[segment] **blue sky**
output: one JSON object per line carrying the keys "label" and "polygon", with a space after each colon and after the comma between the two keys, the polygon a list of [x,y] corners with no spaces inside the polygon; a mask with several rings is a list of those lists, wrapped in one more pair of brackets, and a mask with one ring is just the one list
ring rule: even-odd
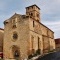
{"label": "blue sky", "polygon": [[40,11],[41,17],[40,15],[41,19],[41,22],[45,25],[51,29],[55,32],[55,38],[60,38],[60,32],[59,34],[60,30],[60,0],[0,0],[0,27],[3,28],[4,28],[3,21],[7,19],[12,16],[15,12],[21,14],[25,14],[25,7],[35,4],[39,6],[41,10]]}

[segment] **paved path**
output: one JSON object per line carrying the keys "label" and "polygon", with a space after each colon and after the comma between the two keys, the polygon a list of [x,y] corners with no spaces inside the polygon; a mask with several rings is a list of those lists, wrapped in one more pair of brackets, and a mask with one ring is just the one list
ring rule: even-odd
{"label": "paved path", "polygon": [[42,57],[40,57],[36,60],[60,60],[60,52],[53,52],[55,53],[51,53],[46,55]]}

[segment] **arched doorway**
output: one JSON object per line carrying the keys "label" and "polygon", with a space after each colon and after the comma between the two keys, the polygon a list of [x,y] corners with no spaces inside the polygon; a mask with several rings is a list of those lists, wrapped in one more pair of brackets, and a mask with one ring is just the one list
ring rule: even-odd
{"label": "arched doorway", "polygon": [[19,60],[20,58],[20,51],[19,47],[18,47],[15,45],[13,45],[12,48],[12,52],[14,59]]}

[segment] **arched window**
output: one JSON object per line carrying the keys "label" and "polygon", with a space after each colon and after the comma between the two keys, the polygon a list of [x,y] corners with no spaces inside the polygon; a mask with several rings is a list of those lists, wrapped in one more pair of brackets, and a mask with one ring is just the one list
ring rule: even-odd
{"label": "arched window", "polygon": [[29,14],[32,16],[33,16],[33,13]]}
{"label": "arched window", "polygon": [[39,46],[40,44],[40,38],[38,36],[38,49],[41,47]]}
{"label": "arched window", "polygon": [[33,49],[34,37],[32,35],[31,37],[32,49]]}
{"label": "arched window", "polygon": [[37,17],[39,17],[39,14],[37,14]]}
{"label": "arched window", "polygon": [[33,10],[33,5],[32,8]]}
{"label": "arched window", "polygon": [[16,17],[12,20],[13,28],[16,28],[17,26],[17,22],[18,18]]}
{"label": "arched window", "polygon": [[33,14],[33,13],[29,13],[29,14],[32,18]]}
{"label": "arched window", "polygon": [[33,22],[33,28],[35,25],[34,20]]}

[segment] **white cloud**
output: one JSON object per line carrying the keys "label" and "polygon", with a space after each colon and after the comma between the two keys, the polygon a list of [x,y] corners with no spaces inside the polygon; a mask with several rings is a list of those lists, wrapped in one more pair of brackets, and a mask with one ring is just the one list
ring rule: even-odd
{"label": "white cloud", "polygon": [[49,25],[60,25],[60,21],[54,21],[50,22],[51,21],[47,22],[44,22],[44,24]]}
{"label": "white cloud", "polygon": [[59,34],[60,30],[60,21],[56,21],[52,22],[54,21],[50,22],[51,21],[47,22],[44,22],[44,24],[52,30],[53,30],[55,34],[55,38],[59,38],[60,36],[60,32]]}
{"label": "white cloud", "polygon": [[[37,4],[41,8],[41,12],[40,13],[41,14],[41,19],[43,24],[44,24],[50,28],[51,29],[55,32],[55,38],[60,37],[59,31],[60,32],[60,0],[15,0],[15,1],[12,1],[12,0],[0,0],[0,22],[1,24],[0,25],[1,28],[3,24],[2,22],[6,19],[8,19],[9,17],[12,16],[15,12],[18,12],[19,13],[20,12],[21,14],[25,12],[23,8],[25,8],[26,6],[32,5],[32,4]],[[24,3],[23,5],[22,3]],[[21,2],[19,3],[19,2]],[[15,8],[15,7],[17,7]],[[20,3],[21,3],[21,4]]]}

